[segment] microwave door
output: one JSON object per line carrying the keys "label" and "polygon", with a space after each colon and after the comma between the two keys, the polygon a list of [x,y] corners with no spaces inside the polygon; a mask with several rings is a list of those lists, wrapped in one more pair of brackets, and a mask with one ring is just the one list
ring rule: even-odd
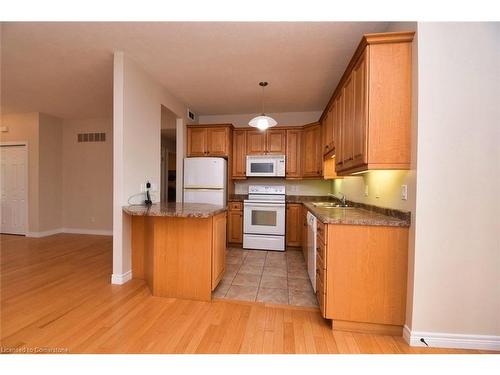
{"label": "microwave door", "polygon": [[249,176],[274,176],[275,174],[275,163],[271,161],[261,161],[263,162],[255,161],[250,161],[247,170]]}

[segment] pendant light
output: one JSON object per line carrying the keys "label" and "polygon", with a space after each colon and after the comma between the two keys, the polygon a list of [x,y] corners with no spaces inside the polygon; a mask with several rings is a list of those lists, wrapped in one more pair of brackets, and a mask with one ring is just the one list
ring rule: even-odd
{"label": "pendant light", "polygon": [[269,128],[277,125],[277,122],[272,117],[265,115],[264,110],[264,89],[268,84],[268,82],[260,82],[259,84],[262,88],[262,114],[256,117],[255,117],[249,121],[249,125],[253,127],[257,128],[260,130],[265,130]]}

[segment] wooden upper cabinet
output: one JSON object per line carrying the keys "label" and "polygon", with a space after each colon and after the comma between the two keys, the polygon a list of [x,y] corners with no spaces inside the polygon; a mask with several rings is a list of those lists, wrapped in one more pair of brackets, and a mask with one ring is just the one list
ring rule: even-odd
{"label": "wooden upper cabinet", "polygon": [[214,125],[202,126],[196,125],[194,126],[188,126],[187,131],[187,156],[224,156],[228,157],[230,153],[231,131],[231,125]]}
{"label": "wooden upper cabinet", "polygon": [[266,154],[273,154],[284,155],[286,151],[286,130],[282,129],[277,129],[275,130],[271,129],[266,131]]}
{"label": "wooden upper cabinet", "polygon": [[302,174],[301,166],[302,154],[302,129],[290,129],[286,131],[286,178],[301,178]]}
{"label": "wooden upper cabinet", "polygon": [[344,110],[342,126],[343,133],[342,146],[342,152],[343,164],[344,168],[348,168],[352,165],[353,157],[353,135],[354,113],[354,74],[351,74],[346,82],[344,89],[343,87],[344,95]]}
{"label": "wooden upper cabinet", "polygon": [[286,151],[286,130],[282,129],[270,129],[266,131],[252,130],[247,131],[247,155],[260,154],[275,154],[284,155]]}
{"label": "wooden upper cabinet", "polygon": [[321,144],[321,127],[319,123],[318,123],[304,127],[302,138],[303,150],[303,177],[318,177],[322,176],[322,167],[323,156]]}
{"label": "wooden upper cabinet", "polygon": [[326,155],[333,153],[334,149],[334,105],[332,105],[324,116],[321,127],[322,127],[322,136],[323,150],[323,154]]}
{"label": "wooden upper cabinet", "polygon": [[246,147],[247,145],[246,151],[247,155],[258,154],[265,154],[266,150],[266,133],[262,131],[256,130],[247,130],[247,142]]}
{"label": "wooden upper cabinet", "polygon": [[188,127],[187,132],[187,149],[188,147],[187,156],[206,156],[207,152],[207,129],[205,128]]}
{"label": "wooden upper cabinet", "polygon": [[[412,43],[415,32],[399,32],[395,33],[368,34],[364,36],[332,97],[323,119],[327,118],[328,111],[333,107],[333,131],[337,174],[346,175],[361,171],[381,169],[409,169],[411,162],[411,83]],[[327,134],[324,135],[323,146],[325,148]],[[325,122],[324,129],[328,129]],[[333,104],[339,107],[334,108]]]}
{"label": "wooden upper cabinet", "polygon": [[233,151],[232,174],[232,178],[237,179],[246,178],[246,164],[247,130],[233,130]]}
{"label": "wooden upper cabinet", "polygon": [[216,127],[212,128],[207,128],[207,151],[209,156],[228,156],[229,152],[229,144],[230,140],[229,133],[230,129],[227,127]]}

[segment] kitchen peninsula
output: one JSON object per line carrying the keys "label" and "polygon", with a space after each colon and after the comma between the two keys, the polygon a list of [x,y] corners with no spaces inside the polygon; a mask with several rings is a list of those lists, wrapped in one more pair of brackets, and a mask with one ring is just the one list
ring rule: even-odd
{"label": "kitchen peninsula", "polygon": [[207,301],[211,301],[211,293],[217,286],[224,275],[226,243],[226,207],[210,204],[180,203],[158,203],[150,206],[134,205],[123,207],[123,211],[131,217],[132,269],[133,278],[144,279],[154,296],[180,298]]}

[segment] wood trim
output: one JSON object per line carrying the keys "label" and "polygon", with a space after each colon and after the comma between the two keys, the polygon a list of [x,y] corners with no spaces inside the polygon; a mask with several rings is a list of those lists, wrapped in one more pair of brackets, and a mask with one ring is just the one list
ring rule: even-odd
{"label": "wood trim", "polygon": [[194,124],[186,125],[187,128],[201,128],[218,127],[229,127],[234,128],[234,125],[231,123],[224,123],[220,124]]}
{"label": "wood trim", "polygon": [[365,48],[366,47],[371,44],[392,43],[403,43],[412,42],[414,37],[415,31],[406,31],[402,32],[376,33],[365,34],[361,39],[355,52],[346,68],[346,69],[330,98],[318,121],[322,122],[330,107],[349,76],[358,59],[362,54]]}
{"label": "wood trim", "polygon": [[349,176],[355,173],[366,172],[369,170],[407,170],[411,169],[411,163],[402,163],[396,164],[392,163],[384,164],[380,164],[368,163],[337,172],[338,176]]}
{"label": "wood trim", "polygon": [[395,336],[402,336],[403,332],[403,326],[396,325],[382,324],[362,322],[358,322],[338,320],[332,320],[332,330],[337,331],[343,331],[363,333],[376,334]]}

